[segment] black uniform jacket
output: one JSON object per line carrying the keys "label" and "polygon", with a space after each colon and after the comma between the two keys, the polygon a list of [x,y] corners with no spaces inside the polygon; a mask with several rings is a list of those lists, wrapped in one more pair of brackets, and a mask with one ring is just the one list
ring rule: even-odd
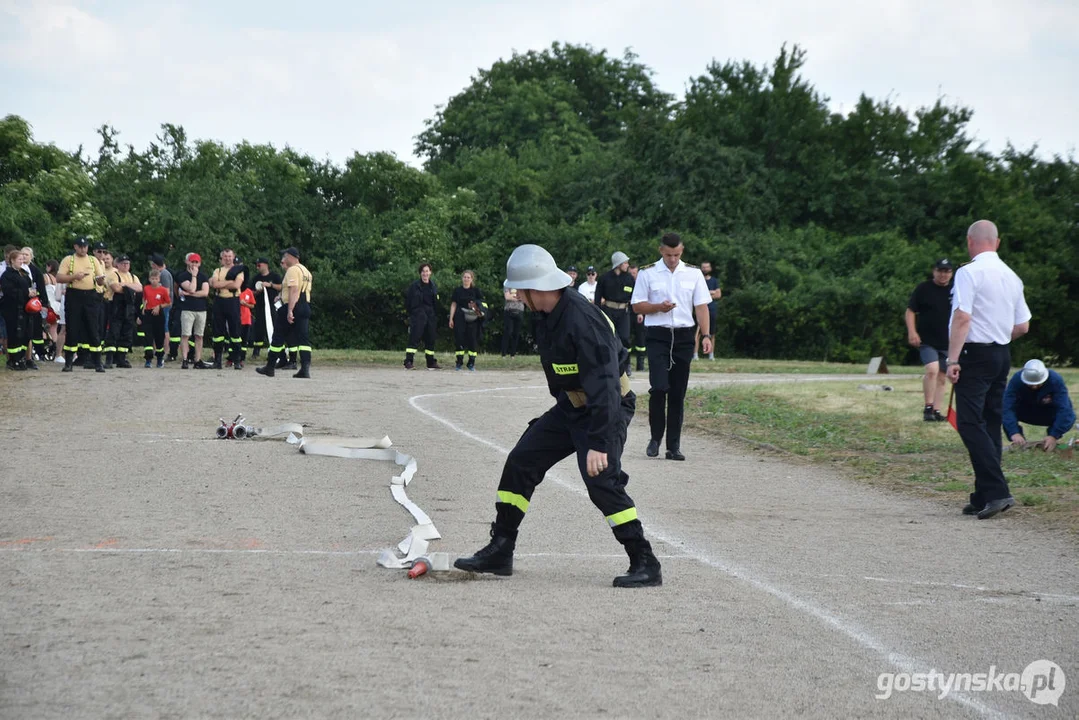
{"label": "black uniform jacket", "polygon": [[[606,453],[609,441],[622,421],[620,371],[629,356],[616,336],[611,322],[602,311],[581,294],[567,289],[551,313],[538,313],[537,340],[542,364],[551,394],[556,398],[561,406],[573,412],[584,412],[589,416],[588,433],[590,449]],[[587,399],[585,409],[574,409],[566,396],[567,391],[583,391]]]}
{"label": "black uniform jacket", "polygon": [[438,294],[437,287],[433,280],[425,284],[417,278],[409,287],[406,293],[406,309],[409,316],[421,314],[434,315]]}
{"label": "black uniform jacket", "polygon": [[599,278],[595,296],[595,303],[599,306],[601,299],[605,299],[608,303],[612,302],[628,304],[632,296],[635,280],[628,272],[618,274],[612,269]]}

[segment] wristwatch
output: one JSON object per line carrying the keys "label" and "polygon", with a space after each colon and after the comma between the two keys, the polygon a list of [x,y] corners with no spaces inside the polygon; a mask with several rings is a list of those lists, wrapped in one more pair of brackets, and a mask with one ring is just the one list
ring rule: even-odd
{"label": "wristwatch", "polygon": [[702,339],[712,339],[713,337],[713,335],[709,334],[702,334]]}
{"label": "wristwatch", "polygon": [[950,359],[946,359],[946,367],[948,367],[954,365],[958,365],[960,364],[958,360],[954,361]]}

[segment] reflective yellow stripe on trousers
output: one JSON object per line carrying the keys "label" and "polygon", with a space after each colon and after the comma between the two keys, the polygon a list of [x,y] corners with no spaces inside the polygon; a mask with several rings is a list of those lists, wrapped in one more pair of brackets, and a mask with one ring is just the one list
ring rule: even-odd
{"label": "reflective yellow stripe on trousers", "polygon": [[527,512],[529,505],[529,501],[523,496],[519,494],[500,490],[497,493],[499,502],[511,505],[519,509],[523,513]]}
{"label": "reflective yellow stripe on trousers", "polygon": [[632,507],[606,517],[606,518],[611,528],[637,520],[637,512],[635,507]]}

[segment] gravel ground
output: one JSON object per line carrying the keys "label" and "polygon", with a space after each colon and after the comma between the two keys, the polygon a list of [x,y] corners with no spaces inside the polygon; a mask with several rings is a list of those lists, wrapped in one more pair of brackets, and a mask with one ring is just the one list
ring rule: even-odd
{"label": "gravel ground", "polygon": [[[251,424],[309,423],[309,434],[391,437],[397,448],[416,457],[420,469],[407,492],[444,535],[431,549],[467,555],[485,543],[501,463],[528,420],[550,406],[540,372],[413,372],[385,369],[315,368],[311,382],[232,371],[122,370],[60,374],[58,364],[36,373],[7,374],[0,386],[0,432],[9,450],[0,475],[0,718],[571,717],[1078,717],[1079,705],[1079,555],[1074,540],[1026,521],[1020,508],[988,522],[962,516],[953,508],[851,481],[828,469],[702,437],[684,437],[685,464],[645,458],[647,427],[636,418],[624,460],[642,520],[664,565],[664,587],[635,591],[610,587],[628,563],[569,461],[558,466],[537,491],[521,533],[513,578],[474,577],[455,571],[413,579],[375,565],[377,553],[406,536],[412,519],[389,495],[390,463],[304,456],[282,441],[213,441],[218,418],[243,412]],[[1054,661],[1070,682],[1056,706],[1035,704],[1020,691],[899,692],[878,700],[881,673],[1019,673],[1039,659]],[[763,380],[726,376],[708,383]]]}

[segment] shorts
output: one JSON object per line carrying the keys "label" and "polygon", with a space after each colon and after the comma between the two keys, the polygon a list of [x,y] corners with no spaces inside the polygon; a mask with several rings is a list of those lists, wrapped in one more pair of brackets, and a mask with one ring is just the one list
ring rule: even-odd
{"label": "shorts", "polygon": [[164,325],[166,329],[166,335],[168,332],[171,306],[163,308],[163,313],[164,319]]}
{"label": "shorts", "polygon": [[181,314],[181,334],[184,336],[202,336],[205,330],[207,311],[192,311],[184,310]]}
{"label": "shorts", "polygon": [[921,345],[919,349],[919,354],[921,362],[923,366],[928,365],[937,360],[941,372],[946,372],[947,368],[946,359],[947,361],[947,353],[938,350],[928,345]]}

